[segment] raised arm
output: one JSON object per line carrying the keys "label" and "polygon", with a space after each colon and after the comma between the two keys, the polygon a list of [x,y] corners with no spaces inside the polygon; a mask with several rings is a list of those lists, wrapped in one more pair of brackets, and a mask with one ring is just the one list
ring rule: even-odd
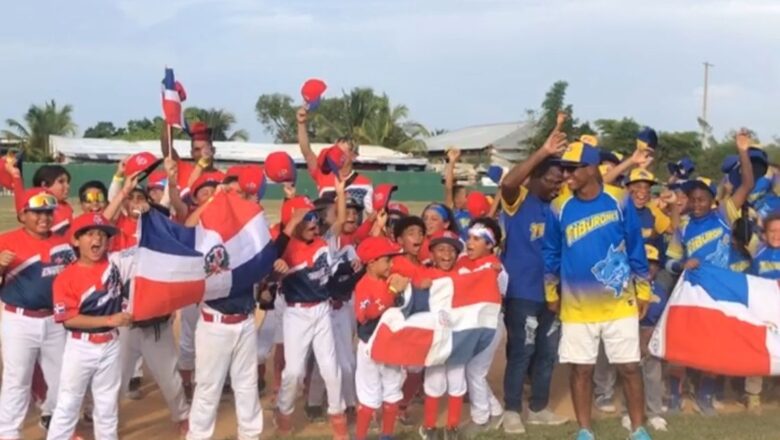
{"label": "raised arm", "polygon": [[561,132],[556,128],[550,134],[542,147],[535,151],[528,159],[512,168],[503,178],[500,185],[500,196],[507,205],[514,205],[520,196],[521,192],[520,188],[531,174],[533,170],[547,158],[560,154],[566,149],[567,143],[566,134]]}
{"label": "raised arm", "polygon": [[338,237],[341,233],[346,220],[346,193],[345,186],[346,182],[336,175],[334,186],[335,186],[336,197],[335,201],[336,205],[336,219],[330,229],[334,236]]}
{"label": "raised arm", "polygon": [[173,159],[178,161],[181,158],[173,146],[173,140],[169,139],[169,131],[167,125],[163,123],[161,130],[160,140],[161,144],[161,150],[163,157],[169,157],[169,147],[170,149],[170,155]]}
{"label": "raised arm", "polygon": [[178,179],[178,169],[177,162],[171,158],[164,158],[164,166],[168,177],[166,187],[167,192],[170,200],[170,206],[174,211],[176,219],[182,222],[186,221],[186,216],[189,209],[187,205],[182,201],[177,183]]}
{"label": "raised arm", "polygon": [[734,192],[731,199],[736,209],[740,209],[747,200],[754,187],[755,183],[753,170],[749,155],[750,141],[750,136],[746,129],[742,129],[736,136],[736,140],[740,164],[741,174],[741,181],[740,185]]}
{"label": "raised arm", "polygon": [[296,113],[298,139],[301,152],[306,162],[308,170],[311,176],[315,176],[317,173],[317,157],[311,148],[308,134],[307,123],[307,112],[306,108],[302,107]]}
{"label": "raised arm", "polygon": [[444,186],[445,194],[445,204],[451,209],[455,209],[453,190],[455,183],[455,170],[458,159],[459,160],[461,153],[459,149],[455,148],[451,148],[446,151],[447,158],[447,162],[444,169],[444,176],[445,182]]}
{"label": "raised arm", "polygon": [[653,160],[649,150],[643,149],[637,149],[631,156],[613,168],[602,177],[605,184],[612,184],[622,175],[629,171],[634,167],[647,168]]}
{"label": "raised arm", "polygon": [[[124,201],[130,193],[138,184],[138,175],[141,173],[139,172],[125,180],[121,190],[111,198],[108,205],[103,212],[103,216],[108,220],[113,222],[118,215]],[[114,185],[113,181],[111,185]]]}

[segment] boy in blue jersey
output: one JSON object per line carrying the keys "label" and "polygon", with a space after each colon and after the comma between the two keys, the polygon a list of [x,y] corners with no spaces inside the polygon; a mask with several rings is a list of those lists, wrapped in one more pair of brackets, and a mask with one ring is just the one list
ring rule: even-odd
{"label": "boy in blue jersey", "polygon": [[504,266],[510,275],[506,297],[504,303],[507,334],[507,359],[504,376],[504,392],[506,409],[503,424],[506,433],[517,434],[526,432],[522,421],[523,383],[532,368],[532,397],[529,403],[529,424],[564,424],[568,419],[555,415],[548,408],[552,372],[557,353],[559,335],[557,319],[545,306],[543,276],[542,241],[546,217],[550,201],[556,197],[563,181],[562,172],[556,156],[566,148],[565,134],[554,131],[543,146],[522,163],[510,170],[502,181],[500,191],[506,235],[505,250],[502,256]]}
{"label": "boy in blue jersey", "polygon": [[560,313],[562,332],[559,350],[560,362],[572,364],[571,375],[572,398],[580,430],[576,440],[591,440],[595,438],[591,430],[591,413],[594,366],[598,357],[599,343],[603,341],[608,360],[616,366],[623,383],[632,430],[630,440],[645,440],[651,438],[642,425],[645,419],[643,383],[639,366],[640,354],[639,321],[646,313],[650,296],[647,262],[639,219],[636,210],[625,192],[618,188],[602,185],[598,168],[599,150],[581,142],[573,142],[561,157],[565,180],[571,192],[552,201],[545,228],[543,248],[546,299],[551,310]]}
{"label": "boy in blue jersey", "polygon": [[447,163],[444,170],[445,180],[445,205],[453,211],[454,217],[460,231],[463,241],[468,238],[467,231],[472,218],[467,208],[468,202],[468,192],[466,188],[460,185],[455,185],[455,168],[461,154],[460,150],[456,148],[450,148],[447,152]]}

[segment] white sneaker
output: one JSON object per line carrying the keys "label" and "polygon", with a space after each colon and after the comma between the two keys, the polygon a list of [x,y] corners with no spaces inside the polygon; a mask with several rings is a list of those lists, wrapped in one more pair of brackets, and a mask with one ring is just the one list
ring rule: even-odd
{"label": "white sneaker", "polygon": [[611,399],[609,399],[602,397],[597,397],[594,402],[597,409],[602,412],[611,414],[616,412],[618,410],[614,404]]}
{"label": "white sneaker", "polygon": [[562,425],[568,422],[568,418],[558,415],[554,413],[548,409],[544,409],[538,412],[530,411],[527,419],[527,423],[531,425],[535,425],[558,426]]}
{"label": "white sneaker", "polygon": [[663,418],[659,416],[656,416],[649,418],[648,423],[651,428],[658,431],[664,431],[664,432],[668,431],[667,421]]}
{"label": "white sneaker", "polygon": [[519,413],[514,411],[505,411],[503,418],[503,423],[504,432],[508,434],[524,434],[526,431],[521,417]]}
{"label": "white sneaker", "polygon": [[626,413],[621,419],[621,426],[623,427],[630,432],[633,432],[631,424],[630,418]]}

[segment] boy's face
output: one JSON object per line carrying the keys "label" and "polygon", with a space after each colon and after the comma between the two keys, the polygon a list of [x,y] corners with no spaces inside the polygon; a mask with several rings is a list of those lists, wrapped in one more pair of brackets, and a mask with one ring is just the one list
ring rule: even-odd
{"label": "boy's face", "polygon": [[571,190],[575,192],[591,182],[594,177],[594,173],[595,167],[589,166],[582,166],[574,168],[564,168],[564,179]]}
{"label": "boy's face", "polygon": [[651,195],[651,185],[647,182],[640,181],[642,182],[636,182],[629,185],[629,190],[633,201],[636,207],[640,209],[645,207],[649,203]]}
{"label": "boy's face", "polygon": [[684,191],[680,190],[676,190],[675,192],[677,203],[677,205],[681,213],[686,213],[688,209],[688,197],[686,193]]}
{"label": "boy's face", "polygon": [[435,267],[443,271],[449,271],[453,269],[457,259],[457,250],[451,245],[447,243],[440,243],[432,247],[431,252],[432,260]]}
{"label": "boy's face", "polygon": [[765,229],[764,235],[766,243],[772,248],[780,248],[780,220],[774,220],[769,223],[764,225]]}
{"label": "boy's face", "polygon": [[382,279],[389,278],[392,266],[392,261],[389,256],[385,256],[380,258],[369,263],[367,267],[367,272],[376,277]]}
{"label": "boy's face", "polygon": [[432,209],[427,209],[423,214],[423,221],[426,227],[426,234],[431,235],[434,233],[445,229],[449,226],[449,222],[446,222],[436,210]]}
{"label": "boy's face", "polygon": [[196,204],[200,206],[205,203],[214,195],[216,191],[216,187],[209,185],[202,187],[196,192],[195,196],[195,200]]}
{"label": "boy's face", "polygon": [[459,188],[455,193],[453,199],[454,204],[456,208],[461,209],[465,209],[467,202],[467,192],[466,188]]}
{"label": "boy's face", "polygon": [[128,197],[124,202],[124,208],[130,217],[135,218],[139,217],[150,209],[150,206],[145,194],[140,191],[132,191]]}
{"label": "boy's face", "polygon": [[424,236],[422,228],[416,224],[408,227],[402,232],[401,236],[396,238],[397,242],[401,245],[403,252],[414,256],[418,255],[424,240]]}
{"label": "boy's face", "polygon": [[164,189],[155,187],[153,188],[148,189],[149,197],[155,204],[160,204],[162,200],[164,193]]}
{"label": "boy's face", "polygon": [[346,221],[343,227],[343,231],[345,234],[349,234],[353,233],[357,230],[358,226],[359,213],[357,209],[353,208],[348,208],[346,212]]}
{"label": "boy's face", "polygon": [[45,188],[60,201],[66,200],[68,197],[70,186],[70,180],[66,174],[62,174],[52,183],[52,185],[47,187],[44,185]]}
{"label": "boy's face", "polygon": [[318,225],[316,220],[312,221],[304,221],[299,224],[296,229],[298,238],[305,242],[309,242],[316,238],[318,230]]}
{"label": "boy's face", "polygon": [[105,257],[108,246],[108,236],[104,231],[97,229],[92,229],[81,234],[78,238],[74,239],[73,245],[79,249],[80,260],[93,263],[100,261]]}
{"label": "boy's face", "polygon": [[469,235],[466,243],[466,252],[468,259],[475,260],[492,254],[492,246],[483,238]]}
{"label": "boy's face", "polygon": [[690,191],[688,199],[688,207],[691,214],[695,217],[702,217],[708,214],[711,210],[713,202],[713,195],[708,191],[701,188],[696,188]]}
{"label": "boy's face", "polygon": [[48,234],[53,224],[53,211],[32,211],[28,210],[20,214],[20,219],[23,226],[27,231],[35,235],[44,236]]}
{"label": "boy's face", "polygon": [[80,204],[83,212],[87,213],[88,212],[96,213],[101,212],[106,208],[107,202],[101,190],[96,188],[88,188],[82,195]]}

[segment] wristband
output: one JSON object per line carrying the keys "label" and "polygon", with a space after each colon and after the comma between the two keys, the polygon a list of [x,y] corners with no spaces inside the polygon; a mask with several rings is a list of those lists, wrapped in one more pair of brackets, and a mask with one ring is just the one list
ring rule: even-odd
{"label": "wristband", "polygon": [[197,165],[198,166],[204,169],[209,167],[211,163],[212,162],[208,159],[206,158],[202,158],[198,160]]}
{"label": "wristband", "polygon": [[394,294],[398,294],[400,292],[393,286],[389,286],[389,291]]}
{"label": "wristband", "polygon": [[123,181],[124,179],[124,175],[116,174],[113,176],[113,180],[116,181]]}

